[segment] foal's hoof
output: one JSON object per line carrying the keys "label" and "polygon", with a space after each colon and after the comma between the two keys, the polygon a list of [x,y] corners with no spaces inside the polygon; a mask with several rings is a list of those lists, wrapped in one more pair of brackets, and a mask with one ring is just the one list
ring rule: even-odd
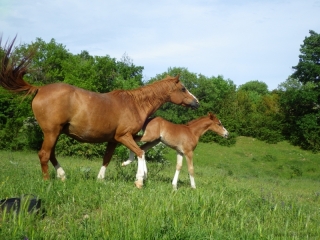
{"label": "foal's hoof", "polygon": [[177,188],[178,190],[177,185],[172,185],[173,189],[173,190],[177,190]]}
{"label": "foal's hoof", "polygon": [[66,181],[66,176],[64,175],[57,175],[57,179],[61,180],[62,182]]}
{"label": "foal's hoof", "polygon": [[135,186],[139,189],[141,189],[143,186],[143,181],[141,180],[136,180],[135,182]]}

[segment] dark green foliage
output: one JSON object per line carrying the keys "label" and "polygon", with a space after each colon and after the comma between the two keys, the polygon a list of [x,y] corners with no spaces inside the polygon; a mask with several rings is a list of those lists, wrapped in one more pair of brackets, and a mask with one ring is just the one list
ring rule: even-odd
{"label": "dark green foliage", "polygon": [[254,92],[260,95],[264,95],[268,93],[268,87],[266,83],[258,81],[259,80],[253,80],[255,81],[250,81],[244,84],[239,86],[239,90],[250,92]]}
{"label": "dark green foliage", "polygon": [[292,67],[295,71],[287,81],[280,85],[281,95],[281,107],[285,117],[284,124],[284,135],[291,143],[313,151],[320,151],[320,35],[310,29],[310,36],[306,37],[300,49],[299,62],[296,66]]}
{"label": "dark green foliage", "polygon": [[96,158],[101,158],[104,154],[106,148],[106,144],[104,143],[99,144],[81,143],[63,134],[59,137],[56,147],[56,151],[57,155],[68,156],[81,156],[89,159]]}
{"label": "dark green foliage", "polygon": [[305,84],[305,83],[312,82],[319,86],[320,86],[320,34],[319,34],[312,30],[309,30],[310,36],[306,37],[300,49],[299,62],[296,66],[292,68],[296,70],[292,75],[292,77],[297,79],[301,82]]}
{"label": "dark green foliage", "polygon": [[36,53],[33,58],[29,73],[25,76],[27,81],[30,83],[40,85],[44,85],[49,83],[60,82],[64,81],[65,77],[64,68],[63,63],[70,61],[72,54],[68,52],[64,45],[58,43],[53,39],[47,43],[40,38],[37,38],[36,41],[28,45],[24,44],[16,48],[15,53],[16,55],[21,56],[26,53],[32,49],[37,49]]}
{"label": "dark green foliage", "polygon": [[283,134],[285,138],[289,140],[292,144],[300,146],[305,149],[316,151],[320,151],[320,111],[318,99],[320,98],[320,93],[314,83],[307,83],[303,85],[296,80],[290,78],[280,86],[281,91],[281,108],[284,115],[284,123]]}

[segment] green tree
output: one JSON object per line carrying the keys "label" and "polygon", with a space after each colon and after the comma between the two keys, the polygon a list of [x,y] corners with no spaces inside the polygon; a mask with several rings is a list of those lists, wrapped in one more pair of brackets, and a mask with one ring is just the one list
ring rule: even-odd
{"label": "green tree", "polygon": [[319,34],[312,30],[309,30],[310,36],[305,38],[303,43],[300,49],[299,61],[297,65],[292,68],[296,71],[290,76],[297,79],[304,84],[308,82],[312,82],[316,84],[319,89],[320,85],[320,34]]}
{"label": "green tree", "polygon": [[284,126],[283,133],[286,139],[288,139],[292,144],[300,146],[305,149],[316,151],[320,151],[320,107],[316,100],[319,98],[319,92],[317,91],[317,87],[314,82],[309,82],[303,85],[299,80],[292,78],[288,78],[287,81],[279,85],[281,110],[284,116]]}
{"label": "green tree", "polygon": [[254,92],[260,95],[264,95],[268,93],[268,87],[266,83],[256,80],[252,81],[251,81],[244,83],[246,84],[240,85],[238,89],[243,91]]}
{"label": "green tree", "polygon": [[25,55],[29,51],[36,49],[35,55],[32,60],[32,64],[30,68],[29,74],[25,76],[28,82],[35,84],[42,85],[51,83],[56,82],[60,82],[64,81],[65,77],[63,69],[63,63],[69,60],[72,54],[68,52],[65,46],[56,42],[55,39],[51,39],[51,41],[47,43],[40,38],[37,38],[36,41],[29,44],[23,44],[17,47],[14,54],[21,56]]}
{"label": "green tree", "polygon": [[310,149],[314,151],[320,151],[320,69],[320,35],[310,29],[310,36],[305,38],[300,48],[299,63],[293,67],[295,71],[287,81],[279,86],[279,90],[281,91],[281,105],[285,118],[284,136],[293,144],[298,145],[306,149]]}

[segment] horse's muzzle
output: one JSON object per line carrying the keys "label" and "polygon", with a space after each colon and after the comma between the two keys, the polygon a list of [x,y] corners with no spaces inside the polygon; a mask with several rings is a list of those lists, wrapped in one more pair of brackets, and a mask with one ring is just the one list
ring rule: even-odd
{"label": "horse's muzzle", "polygon": [[192,101],[192,103],[190,105],[191,108],[194,109],[198,109],[200,105],[198,101],[196,100]]}

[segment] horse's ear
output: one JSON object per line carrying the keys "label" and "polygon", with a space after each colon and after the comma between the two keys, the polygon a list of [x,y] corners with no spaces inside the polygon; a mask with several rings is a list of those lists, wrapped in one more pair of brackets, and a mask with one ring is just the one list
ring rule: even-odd
{"label": "horse's ear", "polygon": [[175,77],[176,83],[178,83],[179,82],[180,74],[179,74]]}

